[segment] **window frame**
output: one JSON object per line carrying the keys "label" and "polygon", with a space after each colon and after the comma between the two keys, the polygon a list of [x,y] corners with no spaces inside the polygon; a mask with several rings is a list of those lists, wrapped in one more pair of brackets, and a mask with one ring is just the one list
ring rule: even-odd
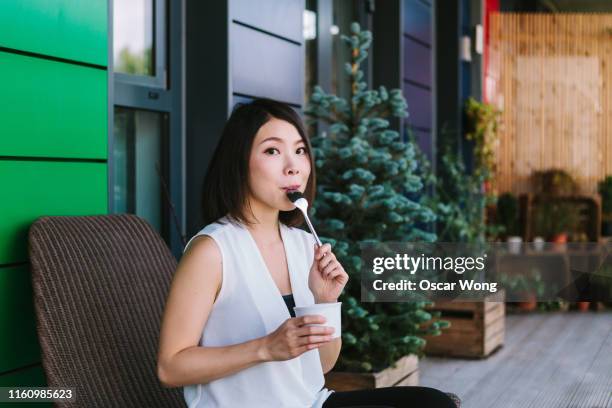
{"label": "window frame", "polygon": [[168,125],[162,130],[162,139],[163,153],[161,163],[161,171],[166,185],[162,187],[162,225],[166,225],[164,239],[177,259],[182,252],[185,242],[185,144],[184,99],[185,92],[184,77],[184,52],[185,0],[154,0],[155,76],[134,75],[114,72],[113,67],[114,52],[113,47],[113,12],[115,0],[109,0],[108,5],[109,20],[108,43],[108,154],[108,214],[115,214],[113,191],[115,182],[113,153],[114,145],[114,110],[116,106],[131,109],[158,112],[168,115],[162,122]]}

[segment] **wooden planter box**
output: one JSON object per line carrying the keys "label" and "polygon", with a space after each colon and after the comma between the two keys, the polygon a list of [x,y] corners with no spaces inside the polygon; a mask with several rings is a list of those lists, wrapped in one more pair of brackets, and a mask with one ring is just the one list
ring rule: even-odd
{"label": "wooden planter box", "polygon": [[394,368],[390,367],[379,372],[375,373],[361,373],[339,372],[331,371],[325,375],[325,387],[337,391],[346,391],[396,386],[417,386],[419,381],[418,366],[418,358],[414,355],[409,355],[403,357],[397,361]]}
{"label": "wooden planter box", "polygon": [[441,312],[440,320],[450,321],[451,327],[442,330],[441,336],[425,336],[427,343],[424,352],[428,355],[436,355],[458,357],[481,358],[486,357],[503,345],[505,332],[505,292],[501,290],[484,298],[486,302],[438,302],[429,310]]}

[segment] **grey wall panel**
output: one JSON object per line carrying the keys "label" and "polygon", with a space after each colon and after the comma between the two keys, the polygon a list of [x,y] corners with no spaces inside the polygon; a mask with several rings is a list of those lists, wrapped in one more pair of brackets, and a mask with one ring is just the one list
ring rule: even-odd
{"label": "grey wall panel", "polygon": [[[268,97],[288,102],[297,107],[302,106],[304,87],[304,54],[302,42],[302,17],[304,0],[216,0],[212,1],[186,0],[186,109],[186,179],[187,233],[189,238],[201,228],[200,198],[202,182],[226,121],[236,103],[249,101],[255,97]],[[202,39],[213,39],[204,44]]]}
{"label": "grey wall panel", "polygon": [[295,41],[302,43],[302,15],[304,7],[304,0],[232,0],[230,3],[230,13],[231,19],[238,21]]}
{"label": "grey wall panel", "polygon": [[431,49],[426,46],[407,37],[404,37],[404,52],[403,56],[404,60],[404,78],[418,83],[431,88],[432,78],[431,55]]}
{"label": "grey wall panel", "polygon": [[231,23],[231,72],[233,93],[254,96],[267,97],[301,106],[303,102],[304,61],[303,47],[279,38],[233,23]]}
{"label": "grey wall panel", "polygon": [[[403,77],[404,77],[402,64],[403,52],[403,40],[402,1],[376,0],[372,21],[373,42],[371,50],[372,70],[372,85],[376,88],[382,85],[390,89],[403,88]],[[403,118],[390,118],[390,126],[404,136],[404,122]]]}
{"label": "grey wall panel", "polygon": [[[202,183],[229,112],[230,103],[228,62],[229,53],[227,4],[225,0],[206,2],[199,0],[187,0],[185,13],[186,23],[185,43],[186,73],[186,101],[185,105],[186,125],[185,171],[186,207],[187,215],[186,222],[188,239],[203,227],[201,216],[201,191]],[[203,46],[202,39],[214,38]]]}
{"label": "grey wall panel", "polygon": [[424,129],[431,129],[432,123],[432,96],[431,91],[418,87],[408,83],[404,83],[404,95],[407,101],[409,116],[406,121],[409,125]]}
{"label": "grey wall panel", "polygon": [[237,104],[247,104],[253,101],[253,98],[244,96],[237,95],[233,95],[232,98],[232,108],[231,110],[235,109]]}
{"label": "grey wall panel", "polygon": [[424,131],[415,129],[411,129],[416,139],[418,145],[426,156],[427,156],[430,161],[432,160],[434,151],[433,146],[433,141],[432,136],[430,131]]}
{"label": "grey wall panel", "polygon": [[431,45],[431,27],[432,15],[431,6],[428,5],[419,0],[404,0],[404,33],[424,42],[429,45]]}

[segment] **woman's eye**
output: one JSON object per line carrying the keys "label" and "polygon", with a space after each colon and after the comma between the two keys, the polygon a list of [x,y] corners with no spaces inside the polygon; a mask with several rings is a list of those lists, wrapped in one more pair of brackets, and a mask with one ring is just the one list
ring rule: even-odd
{"label": "woman's eye", "polygon": [[278,149],[274,148],[269,148],[265,150],[265,153],[270,154],[275,154],[272,152],[279,152]]}
{"label": "woman's eye", "polygon": [[305,147],[301,147],[297,150],[298,154],[307,154],[307,149]]}

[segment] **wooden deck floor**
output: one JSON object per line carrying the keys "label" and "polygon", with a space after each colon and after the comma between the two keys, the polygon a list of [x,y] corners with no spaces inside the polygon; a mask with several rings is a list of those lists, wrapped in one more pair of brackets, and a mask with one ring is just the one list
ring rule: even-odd
{"label": "wooden deck floor", "polygon": [[608,312],[552,312],[507,316],[505,345],[489,358],[482,360],[467,360],[426,357],[420,360],[420,385],[433,387],[459,395],[465,408],[612,408],[612,313]]}

